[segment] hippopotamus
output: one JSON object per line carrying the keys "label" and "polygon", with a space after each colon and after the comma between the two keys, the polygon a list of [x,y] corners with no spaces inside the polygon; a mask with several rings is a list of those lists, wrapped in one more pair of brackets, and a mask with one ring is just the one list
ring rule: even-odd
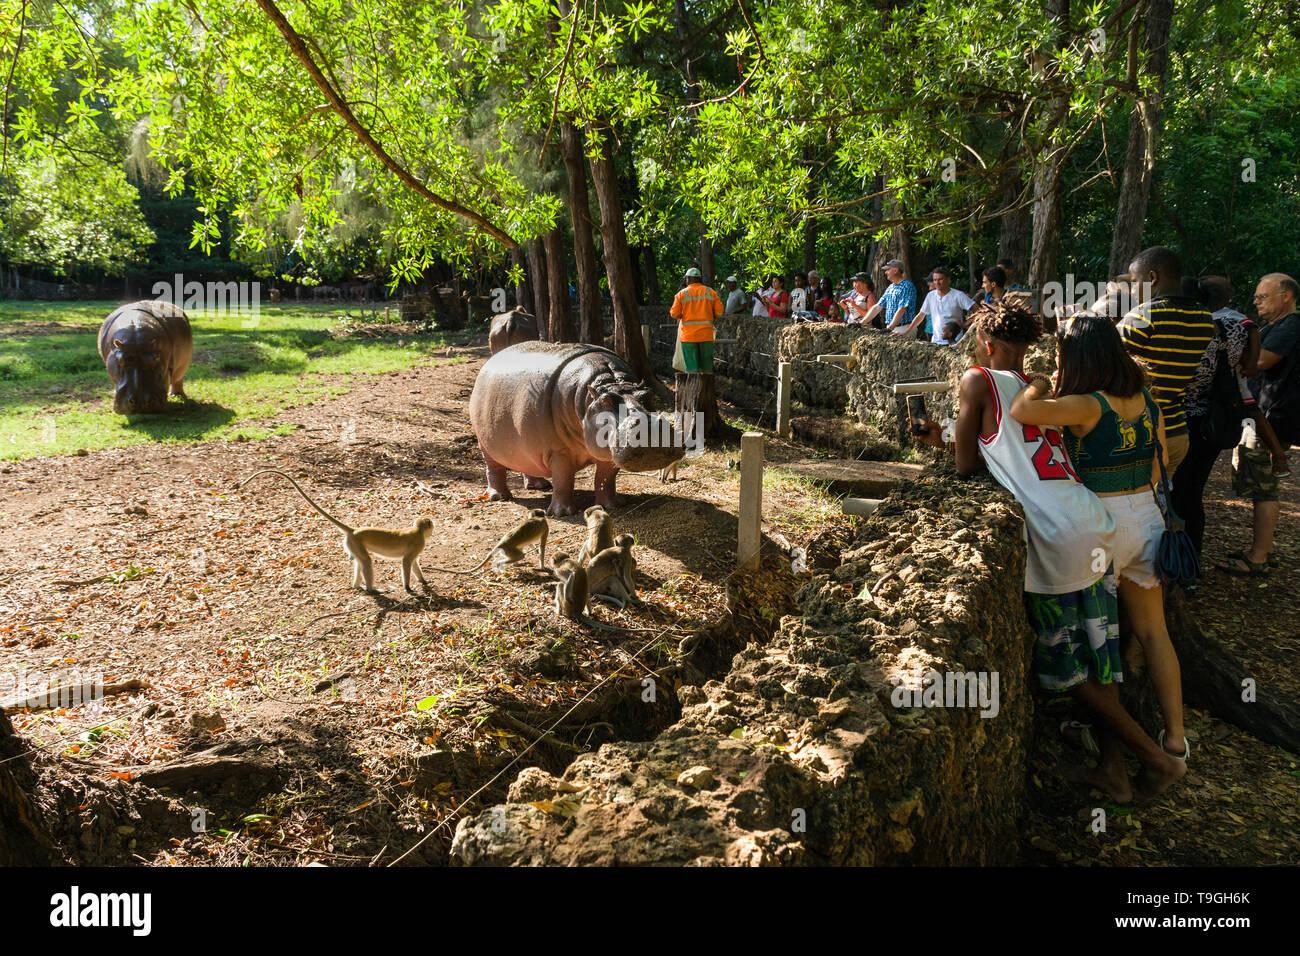
{"label": "hippopotamus", "polygon": [[508,347],[522,342],[539,340],[539,336],[536,317],[522,309],[516,309],[494,316],[491,325],[489,335],[489,352],[493,355]]}
{"label": "hippopotamus", "polygon": [[192,333],[189,321],[183,310],[165,301],[144,300],[118,307],[107,317],[100,329],[98,341],[99,351],[115,388],[113,410],[124,415],[161,413],[166,407],[168,394],[184,397],[183,378],[190,365],[193,351]]}
{"label": "hippopotamus", "polygon": [[557,517],[574,514],[573,486],[575,473],[595,463],[595,502],[609,509],[616,504],[614,485],[618,470],[653,472],[684,456],[684,437],[670,418],[651,413],[652,392],[615,353],[594,345],[526,342],[506,348],[488,359],[479,372],[469,402],[470,419],[485,461],[490,500],[508,500],[507,469],[530,475],[549,475],[554,486],[549,512]]}

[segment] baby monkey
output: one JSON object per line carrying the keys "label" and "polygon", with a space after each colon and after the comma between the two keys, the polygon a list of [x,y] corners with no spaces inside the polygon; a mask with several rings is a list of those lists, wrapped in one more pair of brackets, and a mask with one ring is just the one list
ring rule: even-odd
{"label": "baby monkey", "polygon": [[344,547],[353,563],[352,587],[359,587],[363,579],[365,591],[375,594],[373,565],[371,554],[402,561],[402,579],[405,590],[414,594],[411,584],[412,573],[427,586],[418,561],[434,526],[430,517],[421,517],[411,528],[400,530],[372,527],[353,528],[332,516],[310,497],[290,475],[275,469],[265,469],[254,473],[239,484],[237,490],[253,479],[264,474],[274,474],[286,479],[312,507],[344,533]]}
{"label": "baby monkey", "polygon": [[431,570],[457,575],[471,574],[481,569],[496,556],[500,564],[516,563],[525,559],[524,548],[536,543],[539,549],[539,568],[545,569],[544,561],[546,544],[549,533],[549,525],[546,511],[542,509],[532,509],[528,517],[498,541],[479,564],[472,568],[463,570],[442,568],[431,565]]}
{"label": "baby monkey", "polygon": [[601,550],[592,558],[587,567],[587,579],[591,598],[602,600],[615,605],[621,609],[630,601],[640,603],[636,597],[635,584],[636,561],[631,551],[636,539],[631,534],[621,534],[615,540],[615,546]]}
{"label": "baby monkey", "polygon": [[601,505],[595,505],[586,509],[584,513],[587,527],[587,538],[579,552],[577,561],[585,562],[603,550],[615,545],[613,519]]}
{"label": "baby monkey", "polygon": [[557,578],[554,607],[555,614],[577,620],[584,620],[589,601],[588,576],[586,569],[566,553],[556,553],[553,557],[553,570]]}

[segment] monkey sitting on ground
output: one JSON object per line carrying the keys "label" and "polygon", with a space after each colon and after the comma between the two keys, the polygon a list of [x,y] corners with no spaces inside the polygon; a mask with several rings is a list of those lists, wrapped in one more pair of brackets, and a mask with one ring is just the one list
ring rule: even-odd
{"label": "monkey sitting on ground", "polygon": [[553,557],[553,570],[557,578],[554,607],[555,613],[560,616],[583,621],[589,602],[588,575],[582,564],[574,560],[567,553],[556,553]]}
{"label": "monkey sitting on ground", "polygon": [[254,473],[237,486],[236,491],[258,476],[269,473],[285,478],[316,511],[344,532],[344,547],[353,563],[352,587],[359,587],[364,579],[364,589],[370,593],[378,593],[374,587],[372,554],[402,561],[402,579],[405,590],[414,594],[411,584],[412,571],[427,588],[427,582],[422,573],[418,560],[432,531],[433,521],[428,517],[421,517],[410,529],[398,530],[375,527],[351,527],[331,515],[312,499],[289,474],[275,469],[265,469]]}
{"label": "monkey sitting on ground", "polygon": [[539,568],[545,569],[544,561],[546,544],[549,533],[549,525],[546,511],[542,509],[532,509],[528,517],[498,541],[479,564],[472,568],[463,570],[452,569],[430,566],[431,570],[456,575],[471,574],[479,570],[496,556],[498,564],[510,564],[525,560],[524,549],[536,541],[539,549]]}
{"label": "monkey sitting on ground", "polygon": [[629,602],[640,603],[635,591],[635,576],[636,562],[631,550],[636,540],[631,534],[621,534],[615,540],[615,546],[604,549],[593,557],[587,567],[587,574],[590,597],[613,604],[621,609]]}
{"label": "monkey sitting on ground", "polygon": [[585,562],[601,551],[614,545],[614,533],[613,520],[602,506],[595,505],[586,509],[584,513],[587,529],[587,538],[579,552],[577,561]]}
{"label": "monkey sitting on ground", "polygon": [[677,481],[677,473],[680,461],[674,461],[659,471],[658,476],[658,480],[662,483],[673,482]]}

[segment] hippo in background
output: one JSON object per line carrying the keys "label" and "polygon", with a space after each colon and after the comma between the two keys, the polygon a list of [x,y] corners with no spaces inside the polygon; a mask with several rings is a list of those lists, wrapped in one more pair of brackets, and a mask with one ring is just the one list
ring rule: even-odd
{"label": "hippo in background", "polygon": [[183,378],[192,361],[193,345],[191,326],[183,310],[166,301],[144,300],[118,307],[107,317],[100,329],[98,341],[99,352],[114,386],[113,411],[124,415],[161,413],[166,409],[168,394],[184,397]]}
{"label": "hippo in background", "polygon": [[489,334],[489,352],[493,355],[510,346],[527,341],[535,341],[539,339],[539,335],[536,317],[522,309],[517,308],[508,312],[493,316]]}
{"label": "hippo in background", "polygon": [[525,342],[495,353],[480,369],[469,403],[470,419],[486,463],[489,499],[510,500],[506,476],[508,469],[530,475],[549,475],[554,487],[549,512],[558,517],[577,512],[573,497],[574,475],[594,463],[595,502],[607,508],[615,506],[615,477],[619,470],[654,472],[683,457],[686,450],[682,434],[669,417],[651,414],[651,390],[636,378],[629,366],[611,351],[593,345]]}

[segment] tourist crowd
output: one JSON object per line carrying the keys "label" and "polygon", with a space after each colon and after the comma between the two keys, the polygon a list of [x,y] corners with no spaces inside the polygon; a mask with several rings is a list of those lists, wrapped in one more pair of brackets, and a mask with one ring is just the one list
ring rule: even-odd
{"label": "tourist crowd", "polygon": [[1022,288],[1013,280],[1014,270],[1008,259],[984,270],[981,287],[969,294],[952,286],[952,274],[946,267],[936,267],[927,279],[927,291],[918,308],[918,290],[906,275],[903,261],[895,259],[885,263],[886,288],[879,295],[869,273],[861,272],[841,280],[838,287],[815,271],[795,273],[792,278],[793,287],[787,291],[782,274],[769,274],[750,292],[743,291],[735,274],[727,277],[724,313],[786,318],[796,321],[831,321],[899,335],[913,335],[937,345],[953,345],[961,340],[981,309],[1000,303],[1008,292]]}
{"label": "tourist crowd", "polygon": [[[1177,254],[1162,246],[1141,251],[1120,281],[1150,294],[1122,317],[1084,311],[1060,322],[1056,335],[1056,371],[1052,379],[1025,375],[1024,356],[1044,333],[1040,319],[1012,301],[979,312],[974,325],[976,364],[961,379],[958,414],[952,441],[959,472],[971,475],[985,467],[1024,508],[1029,552],[1025,586],[1027,616],[1037,635],[1036,662],[1039,682],[1047,691],[1071,693],[1089,717],[1062,723],[1061,734],[1097,758],[1096,768],[1077,771],[1077,779],[1104,790],[1121,803],[1134,795],[1123,758],[1125,747],[1143,764],[1143,790],[1160,793],[1184,775],[1191,747],[1184,733],[1180,670],[1165,618],[1162,582],[1174,579],[1194,588],[1205,534],[1204,488],[1220,453],[1232,447],[1234,490],[1254,503],[1253,544],[1216,566],[1228,575],[1268,575],[1277,520],[1279,479],[1290,474],[1286,449],[1300,439],[1300,318],[1297,314],[1300,284],[1278,272],[1261,278],[1253,298],[1258,323],[1231,307],[1233,290],[1224,276],[1185,281]],[[1125,710],[1116,691],[1124,671],[1119,649],[1121,608],[1127,632],[1140,643],[1165,724],[1153,740]],[[940,426],[928,424],[922,440],[944,448]],[[1179,562],[1180,545],[1196,557]]]}
{"label": "tourist crowd", "polygon": [[[1045,332],[1041,319],[1008,293],[1018,289],[1008,262],[984,270],[982,289],[972,295],[953,288],[948,270],[935,268],[921,304],[900,260],[886,263],[887,288],[878,295],[867,273],[859,273],[836,288],[814,272],[796,274],[788,291],[777,274],[747,294],[730,275],[725,303],[691,268],[670,313],[682,323],[674,366],[684,372],[712,372],[713,321],[725,312],[858,324],[884,334],[921,336],[941,346],[975,335],[975,364],[961,378],[957,419],[949,443],[939,423],[924,421],[915,429],[925,443],[954,450],[958,472],[970,476],[986,468],[1024,507],[1028,549],[1025,590],[1026,615],[1035,632],[1038,682],[1049,692],[1072,694],[1089,719],[1065,721],[1060,733],[1098,759],[1095,767],[1076,776],[1124,803],[1134,795],[1124,760],[1125,747],[1143,764],[1143,789],[1160,793],[1185,775],[1191,747],[1184,733],[1180,667],[1166,623],[1162,584],[1171,580],[1195,587],[1205,535],[1204,490],[1219,455],[1233,448],[1233,488],[1253,504],[1252,544],[1215,566],[1229,575],[1258,577],[1277,565],[1272,542],[1279,514],[1279,480],[1290,474],[1287,450],[1300,440],[1300,285],[1289,275],[1272,273],[1260,279],[1252,299],[1257,320],[1232,307],[1233,289],[1226,277],[1184,278],[1178,255],[1164,246],[1143,250],[1090,309],[1064,309],[1056,333],[1056,371],[1052,378],[1026,376],[1024,358]],[[1165,724],[1153,740],[1125,710],[1116,691],[1125,668],[1119,649],[1121,609],[1128,634],[1140,643]],[[1139,304],[1126,312],[1117,306],[1128,296]]]}

